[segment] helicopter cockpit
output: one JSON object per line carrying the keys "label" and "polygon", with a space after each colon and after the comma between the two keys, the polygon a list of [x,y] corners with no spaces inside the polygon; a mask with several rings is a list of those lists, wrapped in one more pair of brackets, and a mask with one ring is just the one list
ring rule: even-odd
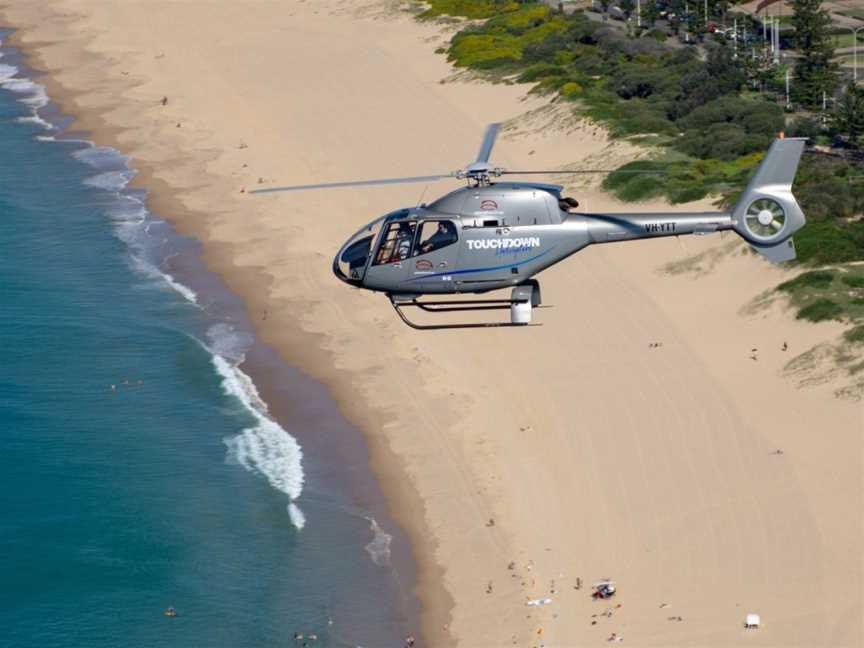
{"label": "helicopter cockpit", "polygon": [[333,262],[333,272],[342,281],[357,286],[361,285],[372,246],[376,239],[383,223],[405,217],[409,214],[409,209],[401,209],[375,219],[353,234],[338,252]]}
{"label": "helicopter cockpit", "polygon": [[371,222],[352,236],[339,252],[334,260],[333,269],[338,278],[353,285],[362,285],[368,268],[371,270],[379,266],[397,266],[414,257],[429,257],[446,267],[446,263],[437,258],[436,252],[458,242],[458,229],[453,220],[442,218],[430,218],[428,213],[424,214],[422,209],[400,209]]}

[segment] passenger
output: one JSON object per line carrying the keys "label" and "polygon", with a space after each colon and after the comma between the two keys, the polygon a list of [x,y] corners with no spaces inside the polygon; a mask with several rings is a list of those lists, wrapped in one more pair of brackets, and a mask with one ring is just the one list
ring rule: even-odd
{"label": "passenger", "polygon": [[413,240],[414,234],[414,225],[403,221],[399,225],[394,252],[389,262],[397,262],[408,258]]}

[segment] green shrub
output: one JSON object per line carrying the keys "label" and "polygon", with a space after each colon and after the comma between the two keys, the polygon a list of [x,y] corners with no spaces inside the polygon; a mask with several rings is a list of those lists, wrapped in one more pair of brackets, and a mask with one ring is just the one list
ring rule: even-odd
{"label": "green shrub", "polygon": [[545,77],[552,76],[559,76],[564,74],[565,70],[562,66],[549,63],[538,63],[533,65],[521,73],[517,79],[518,82],[534,82]]}
{"label": "green shrub", "polygon": [[508,35],[501,36],[480,34],[466,34],[461,38],[454,42],[450,50],[450,58],[457,66],[487,69],[518,61],[522,54],[522,48],[516,37]]}
{"label": "green shrub", "polygon": [[786,292],[791,292],[803,288],[826,289],[833,282],[834,274],[829,271],[812,271],[803,273],[788,281],[782,283],[776,288]]}
{"label": "green shrub", "polygon": [[520,4],[513,0],[425,0],[430,5],[427,10],[420,14],[420,18],[431,18],[446,15],[475,19],[488,18],[503,12],[510,12],[518,10]]}
{"label": "green shrub", "polygon": [[820,298],[799,310],[796,316],[799,319],[805,319],[814,322],[825,321],[835,319],[840,319],[843,313],[843,309],[840,305],[829,299],[825,298]]}
{"label": "green shrub", "polygon": [[844,339],[848,342],[856,344],[864,344],[864,325],[858,325],[844,332],[843,335]]}
{"label": "green shrub", "polygon": [[854,288],[864,288],[864,276],[858,275],[841,275],[841,281],[848,286]]}
{"label": "green shrub", "polygon": [[566,83],[560,88],[560,94],[566,98],[571,98],[583,92],[584,88],[580,84],[576,82],[571,81]]}
{"label": "green shrub", "polygon": [[820,265],[851,262],[864,258],[864,223],[859,221],[853,222],[815,222],[811,220],[800,231],[795,234],[795,243],[799,262]]}

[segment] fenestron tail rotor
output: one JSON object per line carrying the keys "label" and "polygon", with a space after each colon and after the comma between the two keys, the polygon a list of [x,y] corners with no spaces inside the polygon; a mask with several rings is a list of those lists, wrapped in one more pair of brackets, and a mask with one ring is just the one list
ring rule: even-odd
{"label": "fenestron tail rotor", "polygon": [[762,239],[770,239],[775,237],[783,230],[786,220],[786,215],[782,206],[776,201],[769,198],[760,198],[751,203],[744,216],[745,226],[753,236]]}

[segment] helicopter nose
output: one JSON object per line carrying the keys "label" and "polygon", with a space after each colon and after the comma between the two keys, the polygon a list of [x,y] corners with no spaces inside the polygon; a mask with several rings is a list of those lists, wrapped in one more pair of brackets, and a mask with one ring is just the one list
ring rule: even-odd
{"label": "helicopter nose", "polygon": [[333,261],[333,272],[340,280],[353,285],[361,285],[374,236],[368,233],[364,236],[353,237],[347,241],[339,251]]}

